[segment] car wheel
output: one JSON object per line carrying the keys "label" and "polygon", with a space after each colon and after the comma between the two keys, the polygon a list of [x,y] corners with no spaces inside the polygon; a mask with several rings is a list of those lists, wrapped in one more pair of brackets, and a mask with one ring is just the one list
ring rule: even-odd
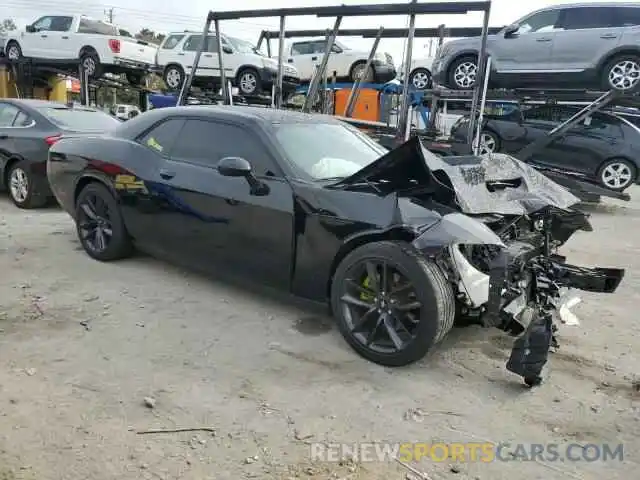
{"label": "car wheel", "polygon": [[47,197],[40,195],[36,188],[36,184],[30,172],[30,165],[25,161],[19,161],[11,166],[7,174],[7,185],[10,198],[17,207],[24,209],[30,209],[43,207],[47,202]]}
{"label": "car wheel", "polygon": [[8,59],[13,61],[18,60],[23,56],[21,48],[19,44],[15,41],[11,41],[6,45],[5,50],[5,54]]}
{"label": "car wheel", "polygon": [[480,135],[480,145],[479,151],[480,155],[482,155],[499,152],[500,147],[500,140],[497,134],[493,132],[488,130],[483,130]]}
{"label": "car wheel", "polygon": [[354,64],[351,68],[350,74],[350,78],[354,83],[360,78],[362,82],[372,82],[374,79],[374,75],[373,68],[370,66],[365,72],[366,63],[360,62]]}
{"label": "car wheel", "polygon": [[637,87],[640,80],[640,57],[633,55],[622,55],[615,58],[608,62],[603,71],[602,85],[605,90],[629,91]]}
{"label": "car wheel", "polygon": [[110,261],[120,259],[130,255],[132,248],[132,244],[128,234],[117,202],[107,187],[100,183],[95,182],[87,185],[79,194],[76,204],[76,223],[77,231],[81,244],[88,255],[97,260],[104,261]]}
{"label": "car wheel", "polygon": [[422,68],[418,68],[411,72],[409,79],[409,84],[418,90],[423,90],[431,88],[432,84],[431,73],[426,69]]}
{"label": "car wheel", "polygon": [[80,58],[80,63],[85,73],[91,78],[98,79],[101,75],[101,68],[100,61],[96,53],[90,52],[84,52]]}
{"label": "car wheel", "polygon": [[475,87],[478,71],[477,58],[472,56],[465,56],[467,57],[462,57],[453,62],[449,70],[449,83],[451,88],[462,90],[468,90]]}
{"label": "car wheel", "polygon": [[366,244],[349,253],[339,265],[332,280],[331,299],[333,313],[342,334],[353,349],[363,357],[378,364],[388,366],[403,366],[419,360],[437,343],[441,341],[453,326],[455,311],[454,297],[452,289],[441,270],[430,260],[413,251],[409,245],[398,242],[385,241]]}
{"label": "car wheel", "polygon": [[617,191],[622,191],[629,187],[635,180],[637,174],[635,166],[632,163],[625,159],[609,159],[600,168],[597,175],[599,183],[605,187]]}
{"label": "car wheel", "polygon": [[238,88],[241,94],[246,95],[256,95],[260,93],[261,89],[261,83],[259,75],[257,71],[251,68],[249,69],[245,69],[239,72],[237,78],[237,82]]}
{"label": "car wheel", "polygon": [[163,80],[166,86],[171,90],[177,90],[181,88],[184,82],[185,78],[185,73],[182,67],[175,65],[170,65],[165,68],[163,75]]}

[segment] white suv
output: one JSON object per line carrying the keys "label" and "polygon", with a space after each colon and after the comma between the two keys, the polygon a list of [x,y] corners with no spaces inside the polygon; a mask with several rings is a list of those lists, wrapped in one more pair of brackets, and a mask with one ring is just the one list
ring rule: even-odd
{"label": "white suv", "polygon": [[[221,35],[223,50],[223,63],[226,78],[232,81],[242,95],[257,95],[265,91],[270,91],[277,77],[278,62],[269,58],[256,49],[252,43],[237,38]],[[202,33],[186,31],[169,34],[158,48],[156,56],[156,65],[163,70],[163,78],[167,87],[172,90],[180,89],[187,74],[191,72],[197,50],[202,40]],[[207,37],[207,45],[201,56],[195,79],[220,79],[216,34],[212,32]],[[298,72],[294,66],[285,65],[283,75],[283,89],[285,94],[294,91],[300,82]]]}

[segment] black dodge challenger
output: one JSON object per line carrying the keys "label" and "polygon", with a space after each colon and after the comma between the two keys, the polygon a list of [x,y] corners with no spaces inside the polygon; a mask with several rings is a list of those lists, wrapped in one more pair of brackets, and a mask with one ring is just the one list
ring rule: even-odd
{"label": "black dodge challenger", "polygon": [[103,262],[128,256],[134,246],[215,272],[227,267],[310,300],[329,303],[344,338],[362,356],[382,365],[401,366],[418,360],[446,336],[457,318],[466,317],[506,331],[517,337],[507,367],[531,385],[539,383],[548,352],[555,342],[555,319],[571,288],[610,293],[617,289],[625,270],[577,267],[566,263],[556,250],[576,231],[592,229],[585,215],[571,208],[578,199],[528,166],[508,156],[439,158],[422,147],[416,138],[389,152],[357,129],[330,117],[250,107],[192,106],[153,110],[120,125],[113,133],[94,137],[60,139],[50,150],[47,171],[51,187],[60,204],[74,218],[82,245],[90,256]]}

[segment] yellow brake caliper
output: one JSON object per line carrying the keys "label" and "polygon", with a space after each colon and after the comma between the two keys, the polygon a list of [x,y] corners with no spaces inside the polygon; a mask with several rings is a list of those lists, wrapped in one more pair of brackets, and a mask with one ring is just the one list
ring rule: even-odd
{"label": "yellow brake caliper", "polygon": [[[374,295],[362,292],[361,291],[360,298],[363,302],[364,301],[370,302],[374,300]],[[370,283],[370,279],[368,275],[363,279],[362,285],[365,289],[369,289]]]}

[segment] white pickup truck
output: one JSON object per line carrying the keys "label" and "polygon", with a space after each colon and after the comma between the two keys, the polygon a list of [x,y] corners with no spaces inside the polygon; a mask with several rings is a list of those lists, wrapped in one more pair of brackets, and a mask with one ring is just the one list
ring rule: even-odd
{"label": "white pickup truck", "polygon": [[126,74],[128,81],[137,84],[144,78],[146,70],[155,63],[156,47],[134,38],[121,36],[117,27],[108,23],[81,15],[50,15],[41,17],[22,31],[17,30],[8,32],[5,45],[5,56],[10,60],[19,60],[22,56],[63,63],[68,60],[70,66],[80,61],[89,77],[98,78],[104,73]]}
{"label": "white pickup truck", "polygon": [[[377,53],[368,72],[363,71],[370,52],[352,49],[340,42],[336,41],[330,54],[326,71],[328,77],[335,75],[337,79],[346,79],[354,82],[358,77],[367,82],[386,82],[396,77],[396,72],[391,55],[387,53]],[[315,71],[315,66],[320,64],[326,49],[326,39],[315,39],[314,40],[296,41],[285,47],[285,61],[289,65],[293,65],[298,71],[301,81],[310,81]]]}

